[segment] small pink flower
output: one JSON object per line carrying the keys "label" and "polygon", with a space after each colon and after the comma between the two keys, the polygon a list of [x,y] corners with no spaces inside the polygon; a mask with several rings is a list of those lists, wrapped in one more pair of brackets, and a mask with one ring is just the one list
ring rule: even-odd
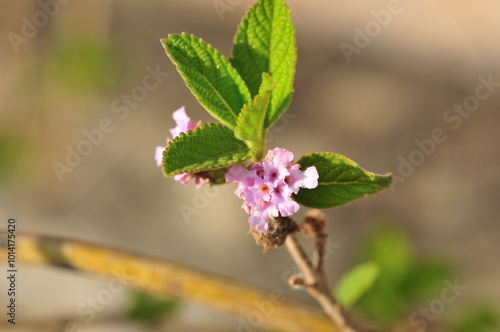
{"label": "small pink flower", "polygon": [[263,162],[264,176],[263,178],[265,183],[270,187],[275,187],[279,182],[283,182],[288,175],[290,174],[287,168],[282,166],[279,166],[271,162]]}
{"label": "small pink flower", "polygon": [[238,164],[232,166],[226,174],[226,181],[236,183],[238,187],[235,192],[237,196],[245,200],[242,207],[250,216],[248,221],[250,225],[262,232],[266,232],[268,228],[268,218],[272,216],[288,216],[292,215],[298,211],[300,207],[298,203],[291,199],[291,195],[298,192],[300,188],[307,188],[311,189],[316,187],[318,183],[318,173],[314,166],[308,168],[304,171],[300,171],[300,165],[293,163],[294,154],[282,148],[276,148],[268,152],[264,160],[246,168]]}
{"label": "small pink flower", "polygon": [[157,145],[155,153],[155,157],[156,163],[158,167],[162,166],[163,156],[163,151],[164,151],[166,147],[158,146]]}
{"label": "small pink flower", "polygon": [[248,221],[250,226],[262,232],[266,232],[268,228],[268,219],[272,216],[276,217],[279,215],[277,207],[273,203],[267,202],[263,202],[259,206],[252,208],[250,212],[250,216]]}
{"label": "small pink flower", "polygon": [[176,127],[172,129],[169,130],[174,139],[175,138],[181,135],[179,134],[181,133],[186,133],[191,130],[195,130],[197,126],[197,124],[193,123],[187,115],[185,111],[185,107],[184,106],[176,110],[173,114],[173,119],[174,119],[176,123]]}
{"label": "small pink flower", "polygon": [[288,167],[292,162],[294,157],[293,153],[285,149],[281,148],[276,148],[274,149],[269,151],[267,155],[266,156],[265,161],[270,162],[271,162],[277,167]]}
{"label": "small pink flower", "polygon": [[300,171],[300,165],[296,164],[288,168],[289,175],[285,177],[285,181],[295,194],[297,194],[300,188],[304,188],[311,189],[317,187],[318,183],[318,175],[316,167],[309,167],[304,172]]}
{"label": "small pink flower", "polygon": [[250,169],[245,168],[239,164],[235,164],[230,168],[225,177],[227,182],[232,182],[239,185],[234,193],[239,197],[245,200],[245,202],[249,207],[253,207],[257,205],[259,201],[263,199],[267,201],[270,199],[269,190],[255,169]]}
{"label": "small pink flower", "polygon": [[[186,133],[191,130],[195,130],[201,123],[201,121],[196,124],[192,122],[185,112],[185,108],[184,106],[176,110],[173,114],[173,119],[175,120],[176,126],[175,128],[169,130],[171,134],[173,139],[177,137],[182,133]],[[209,182],[210,180],[206,178],[202,178],[195,173],[185,173],[174,176],[174,180],[181,182],[185,186],[191,178],[195,177],[195,184],[197,189],[201,188],[204,184]],[[167,147],[157,146],[156,148],[155,157],[156,163],[159,168],[162,164],[163,160],[163,152]],[[167,137],[167,146],[171,139]]]}

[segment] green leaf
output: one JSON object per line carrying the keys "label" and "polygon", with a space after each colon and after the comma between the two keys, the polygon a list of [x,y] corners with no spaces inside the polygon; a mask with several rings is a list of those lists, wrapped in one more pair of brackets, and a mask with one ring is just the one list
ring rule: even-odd
{"label": "green leaf", "polygon": [[200,127],[186,133],[181,133],[180,136],[169,142],[168,146],[163,153],[163,171],[166,176],[172,176],[188,172],[192,173],[222,168],[234,164],[242,162],[252,156],[254,151],[250,148],[242,141],[237,139],[231,129],[221,124],[215,123],[210,124],[206,123],[202,123]]}
{"label": "green leaf", "polygon": [[498,305],[494,306],[495,305],[488,306],[475,304],[477,305],[468,305],[466,308],[461,310],[460,315],[457,316],[456,320],[448,330],[448,331],[459,332],[492,332],[500,330],[500,314],[498,311]]}
{"label": "green leaf", "polygon": [[293,82],[295,70],[296,57],[295,32],[289,9],[283,0],[260,0],[250,8],[246,16],[241,22],[234,40],[234,44],[231,61],[232,65],[236,68],[245,81],[252,95],[257,96],[262,79],[261,74],[265,72],[270,74],[277,86],[272,94],[265,121],[264,127],[267,128],[277,121],[283,112],[288,108],[293,92]]}
{"label": "green leaf", "polygon": [[24,140],[21,135],[13,134],[9,134],[9,129],[6,125],[0,129],[0,181],[9,181],[13,180],[16,175],[16,171],[19,171],[19,162],[22,157],[23,153]]}
{"label": "green leaf", "polygon": [[412,268],[415,264],[415,254],[407,235],[403,230],[389,226],[384,226],[373,232],[369,238],[364,241],[362,248],[362,258],[367,260],[374,261],[379,267],[384,275],[384,279],[388,279],[391,284],[400,286],[411,272]]}
{"label": "green leaf", "polygon": [[270,75],[266,73],[262,73],[262,83],[258,94],[247,104],[243,108],[238,117],[237,124],[234,133],[236,137],[242,140],[246,140],[259,142],[263,140],[265,131],[264,128],[264,123],[266,112],[272,92],[276,87]]}
{"label": "green leaf", "polygon": [[367,262],[366,263],[360,264],[344,274],[337,286],[334,293],[338,301],[347,309],[357,302],[357,301],[366,291],[372,287],[374,282],[378,276],[380,272],[379,268],[375,262]]}
{"label": "green leaf", "polygon": [[235,127],[238,115],[243,106],[252,98],[245,83],[238,73],[224,57],[215,49],[200,39],[194,36],[183,33],[180,35],[169,35],[169,37],[161,40],[169,57],[176,66],[188,86],[201,104],[206,108],[209,113],[220,121],[231,127]]}
{"label": "green leaf", "polygon": [[406,319],[418,304],[427,304],[440,295],[445,280],[452,280],[457,275],[447,262],[433,259],[431,260],[417,256],[407,233],[398,226],[391,223],[378,227],[369,233],[368,237],[362,240],[358,254],[360,261],[371,261],[377,264],[381,273],[372,286],[359,300],[356,304],[356,308],[363,312],[373,322],[383,325],[392,326]]}
{"label": "green leaf", "polygon": [[171,316],[177,312],[180,306],[180,302],[170,299],[166,299],[153,295],[139,291],[132,291],[132,300],[133,302],[131,307],[127,313],[128,317],[133,320],[154,324],[164,318]]}
{"label": "green leaf", "polygon": [[441,290],[443,286],[443,280],[451,280],[456,274],[451,266],[440,261],[418,259],[410,266],[411,270],[407,274],[405,279],[401,284],[401,293],[408,298],[413,299],[424,299],[431,298]]}
{"label": "green leaf", "polygon": [[298,162],[303,170],[311,166],[315,166],[319,174],[318,185],[315,189],[301,189],[297,195],[294,195],[294,199],[299,203],[312,208],[330,208],[346,204],[352,201],[360,198],[368,194],[374,194],[389,187],[392,181],[392,174],[378,175],[366,171],[361,168],[353,161],[343,156],[337,154],[324,152],[317,153],[311,153],[302,157]]}
{"label": "green leaf", "polygon": [[86,29],[86,31],[80,30],[65,31],[52,42],[51,47],[51,52],[48,52],[46,61],[51,79],[65,89],[71,89],[78,93],[86,93],[85,90],[98,91],[102,91],[111,87],[116,86],[116,79],[119,67],[121,67],[119,62],[118,49],[114,43],[100,34],[91,31],[91,29]]}
{"label": "green leaf", "polygon": [[372,288],[369,289],[356,304],[356,307],[362,310],[370,319],[383,325],[392,325],[405,319],[415,302],[415,298],[408,297],[408,292],[405,292],[406,284],[409,276],[413,273],[412,268],[415,263],[415,256],[410,242],[406,233],[401,229],[392,225],[385,225],[369,233],[369,236],[362,241],[359,254],[361,261],[371,261],[377,264],[380,270],[380,274]]}

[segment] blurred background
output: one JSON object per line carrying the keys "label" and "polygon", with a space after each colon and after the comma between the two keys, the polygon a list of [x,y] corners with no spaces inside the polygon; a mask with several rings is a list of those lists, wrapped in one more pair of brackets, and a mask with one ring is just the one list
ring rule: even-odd
{"label": "blurred background", "polygon": [[[407,276],[424,275],[418,282],[408,278],[390,282],[379,276],[381,294],[388,294],[386,304],[372,301],[380,296],[368,294],[358,307],[360,314],[383,324],[407,324],[411,313],[439,298],[448,280],[468,287],[434,316],[444,330],[467,331],[463,313],[479,312],[472,318],[495,326],[500,299],[499,161],[500,121],[500,3],[493,1],[473,2],[401,0],[397,6],[393,1],[289,1],[297,35],[298,58],[292,104],[282,120],[269,132],[269,148],[282,147],[294,151],[296,158],[313,151],[329,151],[345,155],[374,173],[394,172],[394,187],[380,194],[326,212],[332,250],[326,266],[332,283],[357,262],[368,259],[402,266]],[[15,215],[21,232],[55,235],[123,248],[225,275],[267,289],[281,289],[288,297],[315,304],[306,294],[290,290],[281,277],[294,266],[285,249],[271,250],[264,255],[248,233],[247,217],[231,184],[197,194],[192,183],[185,187],[164,176],[153,160],[156,145],[165,145],[168,129],[175,126],[171,113],[183,105],[193,121],[214,121],[190,92],[158,41],[170,33],[189,32],[205,40],[229,58],[237,24],[254,0],[87,1],[11,1],[0,13],[0,205],[2,219]],[[122,320],[120,314],[138,303],[129,292],[118,294],[90,324],[77,315],[76,307],[90,295],[98,293],[107,282],[46,267],[27,266],[22,270],[19,300],[18,331],[62,331],[68,319],[83,323],[85,331],[143,331],[151,327]],[[239,324],[235,318],[186,302],[158,330],[168,331],[235,331]],[[439,142],[429,143],[436,129],[441,132]],[[380,245],[387,254],[381,258],[373,254]],[[476,90],[487,96],[475,104]],[[411,286],[423,282],[421,292]],[[188,216],[181,211],[187,207],[193,208]],[[78,149],[87,155],[74,157]],[[6,282],[2,277],[0,287],[5,290]],[[304,207],[296,218],[304,216]]]}

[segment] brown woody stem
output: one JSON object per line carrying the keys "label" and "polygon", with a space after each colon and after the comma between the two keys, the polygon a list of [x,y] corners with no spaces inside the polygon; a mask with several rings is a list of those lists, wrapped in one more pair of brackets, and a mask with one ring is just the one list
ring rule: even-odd
{"label": "brown woody stem", "polygon": [[335,324],[341,332],[361,332],[368,331],[363,328],[358,326],[350,319],[341,305],[337,302],[333,296],[323,268],[323,261],[327,235],[320,231],[316,236],[314,259],[314,263],[312,265],[307,254],[295,234],[288,235],[285,243],[288,250],[293,259],[303,274],[305,283],[308,287],[303,287],[313,297],[317,300],[325,312]]}

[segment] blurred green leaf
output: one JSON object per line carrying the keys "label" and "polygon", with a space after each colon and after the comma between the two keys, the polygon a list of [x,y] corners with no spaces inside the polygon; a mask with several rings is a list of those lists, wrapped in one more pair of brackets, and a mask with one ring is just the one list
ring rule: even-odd
{"label": "blurred green leaf", "polygon": [[414,299],[426,299],[441,291],[444,286],[444,280],[451,280],[456,274],[452,268],[442,261],[419,260],[416,261],[402,284],[402,291],[406,297]]}
{"label": "blurred green leaf", "polygon": [[134,291],[131,295],[133,304],[127,313],[127,315],[130,319],[140,321],[146,323],[154,323],[163,318],[166,318],[176,313],[179,308],[180,304],[178,301],[163,298],[138,291]]}
{"label": "blurred green leaf", "polygon": [[72,88],[76,90],[86,89],[97,90],[102,90],[111,86],[115,79],[117,66],[117,56],[112,42],[96,34],[75,31],[70,34],[66,34],[55,41],[53,51],[49,57],[50,76],[64,88]]}
{"label": "blurred green leaf", "polygon": [[362,253],[361,255],[363,260],[370,260],[375,262],[383,272],[385,277],[389,278],[393,281],[398,282],[402,281],[409,271],[414,263],[414,254],[406,234],[402,230],[395,228],[385,227],[374,232],[362,245]]}
{"label": "blurred green leaf", "polygon": [[498,311],[498,308],[494,309],[489,307],[474,307],[472,308],[467,308],[467,309],[463,314],[457,321],[452,324],[450,330],[454,332],[496,332],[500,331],[500,315]]}
{"label": "blurred green leaf", "polygon": [[345,273],[337,285],[334,292],[337,299],[345,308],[351,307],[373,284],[380,272],[378,266],[373,262],[368,262],[357,265],[349,271]]}
{"label": "blurred green leaf", "polygon": [[13,174],[16,170],[16,166],[20,156],[23,146],[23,141],[19,138],[6,134],[7,135],[2,134],[0,137],[0,180],[10,180]]}
{"label": "blurred green leaf", "polygon": [[389,326],[404,319],[407,315],[408,304],[401,296],[398,292],[398,288],[389,283],[385,280],[382,280],[382,275],[380,275],[373,285],[359,300],[354,307],[356,309],[360,309],[371,321],[385,326]]}
{"label": "blurred green leaf", "polygon": [[406,233],[402,230],[394,226],[384,226],[372,232],[363,242],[361,246],[359,261],[374,261],[380,269],[380,275],[369,290],[362,296],[354,308],[362,311],[372,320],[388,327],[407,318],[419,303],[423,303],[439,295],[444,286],[445,280],[450,280],[454,274],[449,265],[443,261],[423,259],[416,256]]}
{"label": "blurred green leaf", "polygon": [[406,315],[408,307],[407,298],[403,297],[402,287],[414,263],[414,255],[406,235],[403,231],[392,227],[383,227],[371,233],[361,246],[361,253],[360,261],[373,261],[380,268],[380,274],[372,288],[367,291],[361,298],[356,307],[360,308],[374,320],[384,325],[390,325],[401,319]]}

